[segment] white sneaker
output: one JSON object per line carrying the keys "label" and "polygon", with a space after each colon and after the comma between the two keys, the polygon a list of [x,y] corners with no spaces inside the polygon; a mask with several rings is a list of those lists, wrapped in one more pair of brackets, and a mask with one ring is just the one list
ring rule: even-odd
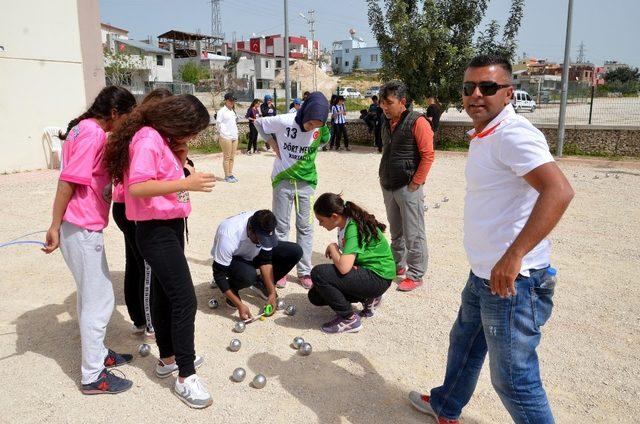
{"label": "white sneaker", "polygon": [[175,380],[174,391],[175,395],[186,404],[191,407],[197,409],[201,409],[210,406],[213,402],[212,398],[203,382],[199,378],[196,373],[184,379],[184,383],[180,383],[178,378]]}
{"label": "white sneaker", "polygon": [[[158,378],[166,378],[170,376],[175,372],[178,372],[179,368],[176,362],[170,364],[166,364],[160,359],[159,359],[155,369],[155,373]],[[194,367],[197,369],[203,364],[204,358],[200,356],[196,356],[194,363]]]}

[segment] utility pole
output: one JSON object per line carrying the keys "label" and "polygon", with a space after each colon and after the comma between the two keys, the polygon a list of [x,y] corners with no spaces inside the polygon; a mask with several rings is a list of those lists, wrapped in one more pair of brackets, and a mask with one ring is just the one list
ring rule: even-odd
{"label": "utility pole", "polygon": [[312,45],[311,51],[312,53],[312,63],[314,68],[313,71],[313,91],[317,91],[317,79],[316,75],[317,63],[317,52],[315,48],[315,27],[314,29],[315,20],[314,18],[315,10],[309,10],[307,18],[301,11],[299,14],[302,18],[306,20],[309,25],[309,31],[311,35]]}
{"label": "utility pole", "polygon": [[220,5],[221,0],[210,0],[211,8],[211,35],[213,38],[213,42],[216,47],[221,45],[224,38],[224,35],[221,30],[221,26]]}
{"label": "utility pole", "polygon": [[284,38],[285,36],[284,45],[285,74],[285,111],[290,103],[291,92],[290,91],[291,87],[289,69],[289,37],[288,14],[288,0],[284,0]]}
{"label": "utility pole", "polygon": [[571,37],[572,27],[572,20],[573,0],[568,0],[568,9],[566,35],[562,81],[562,88],[559,121],[557,147],[556,154],[558,157],[562,157],[565,132],[566,108],[567,103],[568,85],[570,62]]}

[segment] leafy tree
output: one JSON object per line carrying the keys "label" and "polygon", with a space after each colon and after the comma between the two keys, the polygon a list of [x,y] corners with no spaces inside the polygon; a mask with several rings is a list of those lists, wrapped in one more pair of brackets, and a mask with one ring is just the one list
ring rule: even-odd
{"label": "leafy tree", "polygon": [[354,58],[352,66],[352,72],[355,72],[359,70],[360,68],[360,62],[361,60],[359,55],[356,55]]}
{"label": "leafy tree", "polygon": [[638,68],[632,68],[627,66],[623,66],[609,71],[603,76],[607,84],[617,82],[622,84],[626,84],[640,81],[640,72]]}
{"label": "leafy tree", "polygon": [[[104,48],[105,68],[105,74],[108,85],[131,86],[132,82],[132,75],[135,70],[140,68],[141,62],[140,57],[132,55],[125,48],[121,48],[112,50],[107,47]],[[121,43],[120,46],[125,47]]]}
{"label": "leafy tree", "polygon": [[210,72],[207,68],[200,65],[195,61],[189,61],[183,64],[179,70],[180,78],[183,82],[187,82],[196,85],[202,80],[210,78]]}
{"label": "leafy tree", "polygon": [[524,0],[512,0],[509,17],[505,25],[501,41],[498,41],[498,35],[500,30],[500,26],[496,20],[493,20],[488,23],[485,31],[481,32],[476,42],[476,51],[480,54],[495,54],[503,57],[512,62],[516,54],[517,42],[517,36],[523,15]]}
{"label": "leafy tree", "polygon": [[473,35],[486,10],[488,0],[384,0],[385,10],[384,14],[379,0],[367,0],[369,23],[380,47],[382,64],[381,74],[382,80],[400,79],[407,85],[410,101],[423,102],[428,96],[437,96],[440,102],[446,104],[459,100],[464,69],[474,53],[473,44]]}

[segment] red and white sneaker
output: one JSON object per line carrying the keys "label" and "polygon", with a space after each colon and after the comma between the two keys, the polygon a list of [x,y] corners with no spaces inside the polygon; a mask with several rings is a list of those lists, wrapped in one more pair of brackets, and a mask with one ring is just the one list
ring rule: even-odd
{"label": "red and white sneaker", "polygon": [[285,288],[287,283],[287,281],[286,276],[276,282],[276,287],[279,288]]}
{"label": "red and white sneaker", "polygon": [[422,412],[431,416],[437,420],[438,424],[460,424],[460,421],[457,419],[448,419],[444,417],[438,416],[436,412],[432,408],[430,404],[430,396],[421,394],[415,391],[411,391],[409,395],[409,400],[413,407]]}
{"label": "red and white sneaker", "polygon": [[414,280],[408,277],[404,278],[399,284],[397,288],[397,290],[406,292],[411,291],[421,286],[423,283],[422,279],[416,280]]}
{"label": "red and white sneaker", "polygon": [[313,282],[310,276],[302,276],[298,278],[300,283],[305,289],[311,289],[313,286]]}
{"label": "red and white sneaker", "polygon": [[402,277],[406,275],[406,269],[402,267],[397,267],[396,274],[397,277]]}

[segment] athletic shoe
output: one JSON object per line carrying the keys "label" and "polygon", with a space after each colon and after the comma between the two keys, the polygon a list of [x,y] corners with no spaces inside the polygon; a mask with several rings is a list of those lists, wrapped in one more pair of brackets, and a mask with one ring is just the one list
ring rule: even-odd
{"label": "athletic shoe", "polygon": [[230,178],[232,181],[230,182],[237,183],[239,181],[235,176],[231,175]]}
{"label": "athletic shoe", "polygon": [[264,300],[267,300],[269,294],[267,289],[264,283],[260,277],[254,285],[247,287],[251,290],[258,296]]}
{"label": "athletic shoe", "polygon": [[326,145],[322,147],[322,151],[327,151],[328,149]]}
{"label": "athletic shoe", "polygon": [[[168,377],[179,370],[178,366],[176,362],[169,364],[165,364],[160,358],[156,366],[155,373],[158,378],[164,378]],[[194,366],[197,370],[204,362],[204,358],[200,356],[196,356],[194,362]]]}
{"label": "athletic shoe", "polygon": [[228,307],[235,310],[238,308],[236,306],[230,299],[226,298],[226,302],[225,302],[227,306]]}
{"label": "athletic shoe", "polygon": [[144,333],[146,329],[146,325],[137,326],[134,324],[131,325],[131,330],[132,334],[137,335],[142,334]]}
{"label": "athletic shoe", "polygon": [[279,288],[285,288],[287,283],[287,281],[286,276],[276,282],[276,287]]}
{"label": "athletic shoe", "polygon": [[105,368],[100,374],[99,378],[95,381],[89,384],[83,384],[81,390],[82,393],[87,395],[104,394],[115,394],[123,392],[131,388],[133,383],[129,380],[117,376]]}
{"label": "athletic shoe", "polygon": [[321,330],[326,333],[333,334],[341,333],[345,332],[354,333],[359,331],[362,327],[360,318],[358,314],[353,313],[350,318],[344,318],[338,315],[332,320],[322,325]]}
{"label": "athletic shoe", "polygon": [[249,150],[247,150],[246,153],[248,155],[252,155],[252,152]]}
{"label": "athletic shoe", "polygon": [[366,318],[370,318],[374,316],[374,311],[381,303],[382,296],[380,296],[375,298],[367,299],[362,303],[364,309],[358,314],[362,317]]}
{"label": "athletic shoe", "polygon": [[438,416],[436,412],[432,408],[430,404],[430,395],[423,395],[415,391],[411,391],[409,395],[409,399],[413,407],[422,412],[431,416],[437,420],[438,424],[458,424],[461,422],[457,419],[449,419],[442,417]]}
{"label": "athletic shoe", "polygon": [[396,272],[396,276],[398,277],[405,276],[406,274],[406,269],[402,267],[398,267]]}
{"label": "athletic shoe", "polygon": [[416,280],[414,280],[408,277],[404,278],[399,284],[397,288],[397,290],[406,292],[411,291],[421,286],[423,283],[422,279]]}
{"label": "athletic shoe", "polygon": [[119,354],[108,348],[108,353],[104,361],[104,367],[109,368],[117,367],[123,365],[132,361],[133,356],[129,354]]}
{"label": "athletic shoe", "polygon": [[192,408],[199,409],[205,408],[211,405],[213,402],[212,398],[204,384],[196,374],[193,374],[183,380],[185,381],[181,384],[177,378],[174,387],[174,392],[176,396],[186,404]]}
{"label": "athletic shoe", "polygon": [[313,282],[310,276],[306,275],[307,276],[303,276],[299,277],[299,283],[306,289],[311,289],[313,286]]}
{"label": "athletic shoe", "polygon": [[353,150],[349,147],[346,147],[345,149],[346,151],[350,151]]}
{"label": "athletic shoe", "polygon": [[224,181],[228,183],[232,183],[236,182],[232,180],[231,176],[228,176],[224,178]]}

